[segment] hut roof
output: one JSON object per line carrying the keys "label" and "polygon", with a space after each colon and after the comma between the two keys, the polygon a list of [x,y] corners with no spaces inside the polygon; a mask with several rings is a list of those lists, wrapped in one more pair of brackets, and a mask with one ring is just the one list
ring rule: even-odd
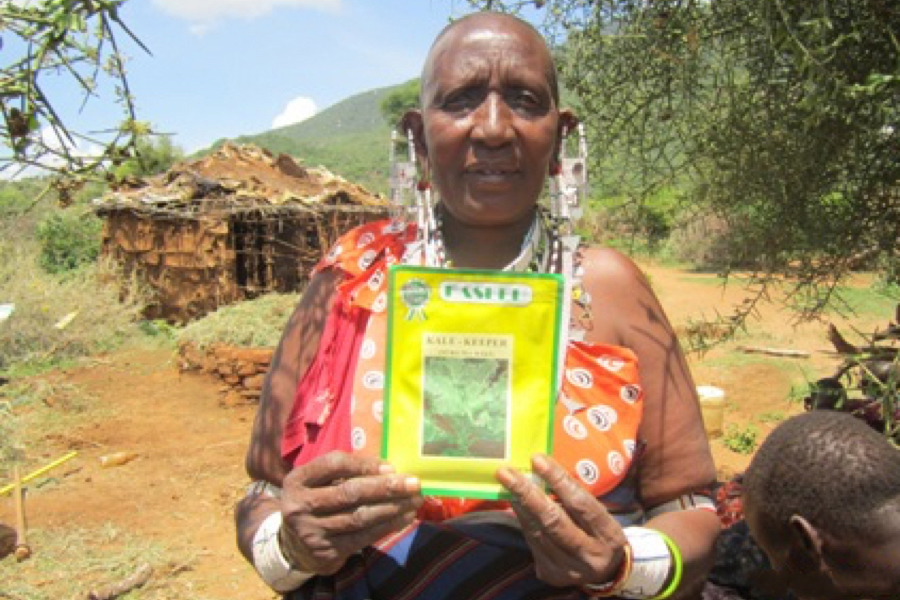
{"label": "hut roof", "polygon": [[196,160],[179,162],[165,173],[136,181],[108,192],[94,201],[97,211],[102,213],[108,210],[126,209],[149,213],[159,213],[171,216],[239,212],[270,207],[280,210],[312,211],[337,207],[348,210],[387,206],[384,198],[329,172],[325,167],[310,168],[302,166],[285,154],[274,155],[265,149],[255,146],[226,143],[211,154]]}

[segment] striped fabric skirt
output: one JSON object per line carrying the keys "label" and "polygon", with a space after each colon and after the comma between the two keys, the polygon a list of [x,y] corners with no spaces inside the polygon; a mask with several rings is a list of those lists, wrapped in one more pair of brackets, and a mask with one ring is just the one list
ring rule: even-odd
{"label": "striped fabric skirt", "polygon": [[502,513],[493,513],[485,520],[474,514],[440,523],[418,522],[351,558],[336,575],[328,577],[316,577],[288,596],[289,600],[580,600],[587,597],[576,588],[559,588],[550,586],[536,579],[530,551],[512,516],[502,518]]}

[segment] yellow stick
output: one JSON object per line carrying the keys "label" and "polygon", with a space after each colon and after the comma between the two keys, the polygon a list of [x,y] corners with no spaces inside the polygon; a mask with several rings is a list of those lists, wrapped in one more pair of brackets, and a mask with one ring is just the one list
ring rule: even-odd
{"label": "yellow stick", "polygon": [[[78,453],[77,451],[73,451],[60,458],[40,468],[21,479],[20,483],[24,484],[42,475],[60,465],[75,457]],[[15,487],[15,482],[4,487],[0,488],[0,498],[12,491]]]}

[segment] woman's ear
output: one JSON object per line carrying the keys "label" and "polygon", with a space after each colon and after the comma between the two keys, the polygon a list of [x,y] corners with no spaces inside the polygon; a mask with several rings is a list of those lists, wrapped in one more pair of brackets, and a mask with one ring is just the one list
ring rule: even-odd
{"label": "woman's ear", "polygon": [[405,136],[409,131],[412,135],[416,155],[420,162],[427,163],[427,148],[424,137],[424,123],[421,111],[417,109],[412,109],[403,114],[400,123],[401,131]]}
{"label": "woman's ear", "polygon": [[572,111],[567,109],[559,110],[556,144],[550,162],[550,174],[556,173],[561,165],[560,161],[562,144],[567,135],[576,129],[579,121]]}
{"label": "woman's ear", "polygon": [[567,135],[576,129],[579,122],[578,117],[570,110],[564,109],[559,111],[559,117],[560,137]]}

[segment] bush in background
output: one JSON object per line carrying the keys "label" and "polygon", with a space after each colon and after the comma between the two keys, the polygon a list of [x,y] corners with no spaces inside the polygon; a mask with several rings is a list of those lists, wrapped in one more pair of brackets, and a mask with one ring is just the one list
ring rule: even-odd
{"label": "bush in background", "polygon": [[13,366],[48,364],[60,360],[90,355],[111,349],[133,335],[139,335],[138,322],[143,309],[150,297],[148,291],[133,280],[125,281],[117,267],[105,260],[70,271],[63,277],[49,273],[38,267],[41,252],[35,244],[15,243],[8,236],[2,236],[0,243],[0,303],[14,303],[15,309],[11,316],[0,323],[0,369],[6,370]]}
{"label": "bush in background", "polygon": [[102,220],[90,212],[78,213],[69,210],[55,212],[49,215],[38,224],[36,231],[37,238],[40,244],[40,265],[47,273],[58,274],[67,272],[96,261],[99,255],[101,246]]}
{"label": "bush in background", "polygon": [[301,292],[288,294],[267,294],[251,300],[228,306],[224,306],[202,318],[189,324],[181,330],[178,336],[179,344],[191,343],[201,349],[205,349],[216,342],[232,346],[259,347],[275,347],[287,322],[297,305]]}
{"label": "bush in background", "polygon": [[584,216],[576,224],[576,229],[583,239],[589,242],[618,248],[628,253],[655,254],[665,249],[665,245],[676,223],[678,208],[678,190],[666,188],[648,196],[644,202],[637,202],[628,197],[613,195],[592,198],[588,200]]}

